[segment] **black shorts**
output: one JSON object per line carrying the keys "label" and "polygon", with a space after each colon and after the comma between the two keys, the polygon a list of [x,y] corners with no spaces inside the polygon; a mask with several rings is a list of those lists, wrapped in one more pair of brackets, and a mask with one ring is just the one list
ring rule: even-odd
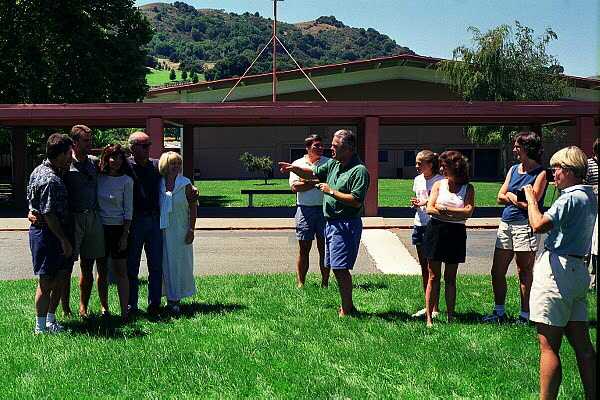
{"label": "black shorts", "polygon": [[47,226],[41,227],[31,225],[29,231],[29,240],[32,257],[33,271],[35,275],[52,278],[60,271],[71,271],[73,264],[73,260],[64,257],[62,248],[59,240],[50,230]]}
{"label": "black shorts", "polygon": [[119,242],[122,235],[124,229],[123,225],[103,225],[104,231],[104,237],[105,253],[106,257],[110,256],[113,260],[116,259],[122,259],[127,258],[128,251],[127,248],[121,252],[119,249]]}
{"label": "black shorts", "polygon": [[465,262],[466,252],[466,228],[465,224],[453,223],[442,221],[432,218],[428,224],[425,232],[424,251],[427,258],[435,261],[439,261],[450,264],[456,264]]}

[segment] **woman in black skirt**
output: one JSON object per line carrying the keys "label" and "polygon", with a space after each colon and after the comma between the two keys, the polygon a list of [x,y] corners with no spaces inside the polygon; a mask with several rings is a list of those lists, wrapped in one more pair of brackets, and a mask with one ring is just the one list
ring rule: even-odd
{"label": "woman in black skirt", "polygon": [[440,288],[441,264],[445,263],[444,277],[445,287],[445,294],[448,322],[453,322],[456,297],[456,277],[458,264],[465,261],[466,249],[466,233],[465,222],[473,214],[475,193],[473,187],[469,182],[469,169],[468,160],[458,151],[446,151],[439,156],[440,172],[444,175],[444,179],[435,183],[432,189],[427,206],[427,213],[432,217],[426,228],[425,236],[424,251],[428,260],[429,278],[426,291],[426,314],[427,326],[433,326],[432,317],[433,305],[438,303]]}

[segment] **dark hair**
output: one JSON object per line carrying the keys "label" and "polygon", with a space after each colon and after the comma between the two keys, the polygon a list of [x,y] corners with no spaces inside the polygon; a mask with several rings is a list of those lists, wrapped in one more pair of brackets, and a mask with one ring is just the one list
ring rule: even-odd
{"label": "dark hair", "polygon": [[343,146],[347,147],[348,148],[353,151],[357,150],[356,149],[356,136],[352,131],[344,129],[342,129],[337,131],[332,135],[335,137],[340,137]]}
{"label": "dark hair", "polygon": [[450,175],[452,175],[458,184],[466,184],[470,181],[469,172],[469,168],[468,159],[461,153],[457,151],[444,151],[439,157],[439,161],[442,166],[447,170],[451,171]]}
{"label": "dark hair", "polygon": [[597,137],[593,145],[593,152],[595,156],[598,156],[599,147],[600,145],[599,140]]}
{"label": "dark hair", "polygon": [[543,150],[543,145],[541,137],[536,133],[532,131],[529,132],[525,131],[517,134],[515,138],[516,143],[523,147],[528,158],[532,159],[541,164],[542,160]]}
{"label": "dark hair", "polygon": [[311,146],[312,146],[313,142],[318,141],[316,142],[321,142],[323,141],[321,136],[317,134],[312,134],[307,137],[306,137],[304,141],[305,145],[307,148]]}
{"label": "dark hair", "polygon": [[46,149],[46,154],[48,159],[55,159],[60,155],[67,152],[71,147],[73,145],[73,141],[67,135],[59,133],[54,133],[47,138]]}
{"label": "dark hair", "polygon": [[431,164],[432,166],[433,173],[436,174],[439,172],[439,157],[438,153],[435,153],[430,150],[421,150],[416,156],[416,158]]}
{"label": "dark hair", "polygon": [[119,144],[106,146],[102,151],[100,158],[100,171],[103,173],[109,173],[109,157],[120,156],[122,157],[122,163],[118,173],[127,174],[129,167],[127,159],[127,154],[124,148]]}
{"label": "dark hair", "polygon": [[80,138],[83,133],[91,133],[91,129],[88,126],[84,125],[76,125],[71,128],[71,136],[74,142],[79,141]]}

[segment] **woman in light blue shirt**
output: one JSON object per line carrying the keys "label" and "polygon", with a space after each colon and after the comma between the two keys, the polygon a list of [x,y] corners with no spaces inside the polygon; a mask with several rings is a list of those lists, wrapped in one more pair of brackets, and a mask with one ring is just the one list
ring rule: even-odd
{"label": "woman in light blue shirt", "polygon": [[[126,173],[128,166],[125,151],[119,144],[105,147],[102,153],[100,163],[101,173],[98,177],[98,201],[102,223],[104,228],[105,244],[105,257],[111,257],[113,270],[116,280],[121,310],[121,315],[123,322],[127,322],[128,318],[127,312],[129,295],[129,286],[126,263],[129,231],[133,212],[133,179]],[[106,274],[98,274],[98,288],[102,285],[108,285]],[[106,258],[101,258],[98,262],[98,269],[106,270]],[[107,308],[102,314],[109,314]]]}
{"label": "woman in light blue shirt", "polygon": [[581,184],[586,175],[587,165],[586,155],[577,147],[571,146],[562,149],[553,155],[550,161],[556,186],[561,192],[560,196],[548,211],[543,214],[539,211],[538,200],[531,185],[525,186],[529,222],[535,233],[549,233],[544,243],[545,250],[536,262],[530,298],[530,320],[535,322],[540,344],[540,398],[557,398],[562,377],[561,364],[559,352],[563,335],[567,336],[569,342],[574,349],[586,399],[596,399],[596,354],[591,342],[588,329],[587,295],[590,278],[584,258],[590,246],[591,235],[597,213],[597,200],[591,186]]}

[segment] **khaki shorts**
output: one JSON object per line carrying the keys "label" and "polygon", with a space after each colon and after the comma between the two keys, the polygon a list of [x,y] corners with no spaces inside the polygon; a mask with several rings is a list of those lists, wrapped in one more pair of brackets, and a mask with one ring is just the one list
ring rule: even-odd
{"label": "khaki shorts", "polygon": [[104,232],[101,220],[97,212],[89,212],[87,213],[73,213],[73,255],[76,260],[78,256],[85,259],[95,259],[105,257]]}
{"label": "khaki shorts", "polygon": [[521,221],[507,223],[501,220],[499,226],[497,233],[497,237],[495,247],[500,249],[511,250],[518,252],[537,252],[539,240],[539,235],[534,234],[527,220]]}
{"label": "khaki shorts", "polygon": [[553,326],[562,327],[566,326],[569,321],[588,321],[587,295],[590,277],[583,259],[567,256],[560,256],[545,250],[536,261],[533,272],[533,282],[530,294],[530,321],[542,323]]}

